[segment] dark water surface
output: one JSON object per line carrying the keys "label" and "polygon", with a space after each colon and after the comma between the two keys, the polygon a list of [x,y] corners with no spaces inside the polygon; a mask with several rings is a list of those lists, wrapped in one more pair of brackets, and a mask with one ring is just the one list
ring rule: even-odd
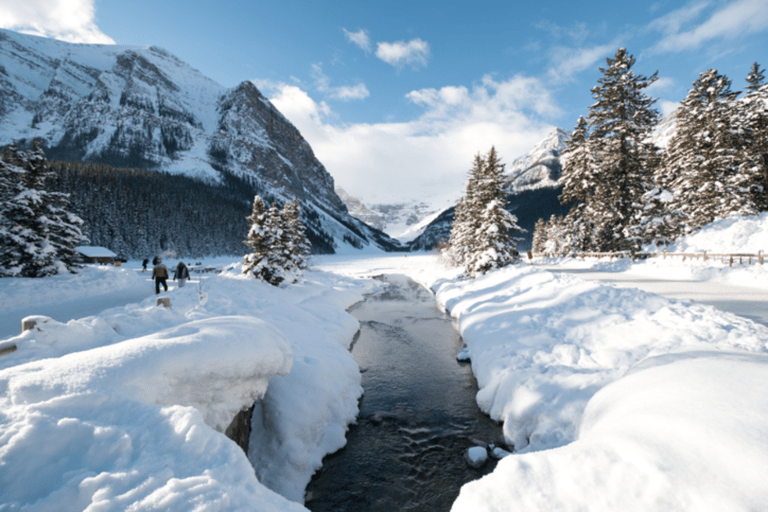
{"label": "dark water surface", "polygon": [[477,386],[469,365],[457,362],[456,357],[463,343],[449,316],[438,309],[433,294],[405,276],[386,275],[380,278],[391,285],[369,297],[349,310],[361,323],[361,331],[352,348],[352,354],[361,368],[364,392],[357,422],[347,433],[347,444],[342,450],[325,458],[323,467],[308,485],[306,506],[313,511],[449,511],[462,485],[492,471],[496,463],[491,459],[480,470],[469,467],[464,458],[465,450],[479,442],[501,444],[503,440],[501,426],[482,413],[476,405]]}

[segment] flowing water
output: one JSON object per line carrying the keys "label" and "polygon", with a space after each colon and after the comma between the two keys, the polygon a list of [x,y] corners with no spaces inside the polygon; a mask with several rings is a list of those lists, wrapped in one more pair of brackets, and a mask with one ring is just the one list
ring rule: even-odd
{"label": "flowing water", "polygon": [[360,333],[352,347],[352,354],[361,368],[364,391],[358,419],[347,434],[347,444],[342,450],[325,458],[323,467],[308,485],[306,507],[313,511],[448,511],[463,484],[490,472],[496,464],[491,458],[481,469],[471,468],[463,458],[467,449],[482,442],[503,446],[501,426],[480,411],[476,404],[477,386],[468,363],[458,363],[455,358],[463,343],[449,316],[437,308],[433,294],[405,276],[386,275],[380,278],[390,284],[387,288],[369,296],[349,310],[361,323]]}

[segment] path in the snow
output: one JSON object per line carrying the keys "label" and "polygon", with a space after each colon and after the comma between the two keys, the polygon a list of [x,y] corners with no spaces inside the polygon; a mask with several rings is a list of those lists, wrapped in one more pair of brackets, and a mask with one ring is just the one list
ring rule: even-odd
{"label": "path in the snow", "polygon": [[[21,319],[33,315],[39,315],[46,316],[63,323],[73,319],[79,319],[98,314],[110,308],[124,306],[128,304],[141,302],[154,294],[154,283],[147,279],[146,284],[103,294],[95,294],[86,298],[39,304],[31,304],[7,308],[0,312],[0,341],[21,333]],[[169,285],[169,291],[176,285]],[[46,285],[41,281],[41,287]]]}
{"label": "path in the snow", "polygon": [[313,511],[443,511],[449,509],[463,484],[490,472],[494,465],[491,461],[483,469],[473,469],[464,461],[464,453],[477,441],[499,443],[503,436],[500,425],[481,412],[476,403],[477,386],[468,364],[457,363],[456,356],[463,343],[449,316],[437,307],[434,295],[407,277],[387,275],[381,279],[391,284],[349,310],[360,321],[361,331],[351,351],[362,372],[364,392],[357,421],[347,433],[347,444],[342,450],[324,459],[323,466],[308,486],[306,506]]}
{"label": "path in the snow", "polygon": [[730,312],[768,326],[768,293],[764,290],[730,285],[707,281],[674,280],[654,278],[649,276],[635,275],[624,272],[598,271],[591,269],[566,269],[557,266],[535,265],[539,268],[555,273],[571,274],[587,280],[597,280],[611,283],[623,288],[636,288],[668,298],[690,300],[703,304],[711,305],[721,310]]}

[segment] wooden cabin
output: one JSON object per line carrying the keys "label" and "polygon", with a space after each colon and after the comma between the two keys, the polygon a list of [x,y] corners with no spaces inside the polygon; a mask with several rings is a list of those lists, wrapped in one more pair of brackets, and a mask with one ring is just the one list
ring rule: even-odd
{"label": "wooden cabin", "polygon": [[83,263],[92,263],[109,264],[113,262],[117,256],[115,253],[104,247],[92,246],[82,246],[75,249],[81,255]]}

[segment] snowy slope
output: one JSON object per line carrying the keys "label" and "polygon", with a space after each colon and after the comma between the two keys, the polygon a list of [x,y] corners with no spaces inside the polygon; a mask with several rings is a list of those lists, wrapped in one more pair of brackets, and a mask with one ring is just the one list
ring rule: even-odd
{"label": "snowy slope", "polygon": [[338,186],[336,191],[352,216],[372,226],[385,232],[394,238],[404,243],[409,242],[418,236],[429,223],[440,214],[443,210],[456,202],[459,192],[457,191],[456,196],[449,199],[430,197],[424,197],[417,201],[392,204],[364,204],[357,198],[348,194]]}
{"label": "snowy slope", "polygon": [[543,188],[555,188],[561,172],[559,157],[570,139],[569,133],[560,128],[555,128],[527,154],[517,158],[506,167],[506,174],[508,181],[508,189],[510,193],[518,193],[522,191]]}
{"label": "snowy slope", "polygon": [[[0,357],[1,414],[0,433],[0,509],[53,510],[61,503],[78,510],[93,506],[103,510],[190,510],[305,510],[301,504],[304,488],[325,455],[343,446],[347,424],[354,420],[361,394],[359,370],[347,349],[359,324],[344,309],[361,298],[360,293],[377,286],[370,281],[355,282],[320,272],[308,272],[301,282],[288,288],[277,288],[242,277],[236,264],[222,275],[198,278],[181,290],[171,285],[171,309],[156,306],[151,281],[136,268],[101,267],[92,272],[46,280],[45,286],[15,286],[34,279],[0,280],[0,298],[11,303],[35,292],[37,304],[88,298],[98,302],[112,285],[116,294],[143,283],[147,300],[63,322],[39,317],[37,328],[0,342],[2,348],[14,343],[19,349]],[[250,462],[241,449],[221,433],[240,409],[252,405],[256,399],[261,420],[253,424]]]}

